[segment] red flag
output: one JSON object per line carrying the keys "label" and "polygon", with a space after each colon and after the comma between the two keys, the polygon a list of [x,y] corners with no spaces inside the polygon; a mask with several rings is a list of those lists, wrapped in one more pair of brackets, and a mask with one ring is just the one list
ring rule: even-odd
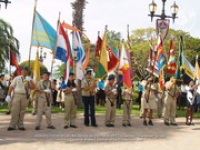
{"label": "red flag", "polygon": [[21,70],[16,57],[13,51],[11,49],[10,52],[10,65],[17,67],[16,68],[17,75],[20,75],[21,74]]}
{"label": "red flag", "polygon": [[164,90],[163,89],[165,83],[164,76],[164,71],[163,68],[160,72],[159,80],[160,90]]}
{"label": "red flag", "polygon": [[119,63],[119,59],[118,58],[114,53],[111,48],[107,45],[108,57],[109,57],[108,64],[108,70],[109,72],[114,70],[118,67]]}
{"label": "red flag", "polygon": [[96,47],[96,50],[95,57],[99,58],[100,54],[101,46],[102,42],[102,38],[101,40],[100,36],[98,36]]}
{"label": "red flag", "polygon": [[174,50],[173,42],[171,39],[170,46],[170,51],[169,56],[168,65],[167,69],[170,74],[175,74],[176,70],[176,63],[175,59]]}

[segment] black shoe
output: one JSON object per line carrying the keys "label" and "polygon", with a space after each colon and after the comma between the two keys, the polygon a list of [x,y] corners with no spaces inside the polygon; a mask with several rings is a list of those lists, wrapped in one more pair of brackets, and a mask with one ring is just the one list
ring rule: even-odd
{"label": "black shoe", "polygon": [[172,126],[177,126],[177,123],[171,123]]}
{"label": "black shoe", "polygon": [[110,127],[110,124],[107,124],[104,126],[109,127]]}
{"label": "black shoe", "polygon": [[37,114],[35,112],[31,114],[33,115],[33,116]]}
{"label": "black shoe", "polygon": [[20,127],[19,130],[23,131],[27,130],[23,127]]}
{"label": "black shoe", "polygon": [[54,129],[56,128],[52,125],[47,127],[49,129]]}
{"label": "black shoe", "polygon": [[70,127],[74,128],[78,128],[77,127],[76,125],[70,125]]}
{"label": "black shoe", "polygon": [[89,127],[89,124],[83,124],[87,127]]}
{"label": "black shoe", "polygon": [[127,125],[126,124],[122,124],[123,127],[127,127]]}
{"label": "black shoe", "polygon": [[8,111],[7,110],[6,115],[8,115],[12,112]]}
{"label": "black shoe", "polygon": [[169,122],[164,122],[165,125],[168,126],[170,125]]}
{"label": "black shoe", "polygon": [[148,124],[152,126],[153,126],[153,124],[152,120],[149,120]]}
{"label": "black shoe", "polygon": [[98,126],[97,124],[95,124],[91,126],[95,127],[99,127]]}
{"label": "black shoe", "polygon": [[37,126],[36,125],[35,130],[40,130],[40,128],[41,127]]}
{"label": "black shoe", "polygon": [[10,127],[9,126],[7,130],[9,131],[16,130],[14,128]]}
{"label": "black shoe", "polygon": [[64,126],[64,129],[67,129],[68,127],[68,125]]}
{"label": "black shoe", "polygon": [[148,125],[146,120],[144,120],[143,123],[143,125],[147,126]]}
{"label": "black shoe", "polygon": [[110,124],[110,127],[114,127],[114,124]]}
{"label": "black shoe", "polygon": [[130,127],[132,126],[129,122],[129,124],[126,125]]}

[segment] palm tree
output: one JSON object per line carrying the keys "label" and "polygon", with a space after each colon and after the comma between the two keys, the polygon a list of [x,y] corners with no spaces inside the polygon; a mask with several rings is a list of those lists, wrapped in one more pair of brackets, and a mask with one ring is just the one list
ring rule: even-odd
{"label": "palm tree", "polygon": [[89,3],[85,0],[75,0],[75,2],[71,3],[72,9],[74,10],[72,15],[73,17],[73,24],[72,22],[73,26],[74,26],[81,30],[82,31],[84,30],[83,25],[84,21],[83,20],[83,15],[84,17],[83,13],[86,5],[86,3]]}
{"label": "palm tree", "polygon": [[2,72],[5,68],[5,64],[8,60],[9,62],[9,53],[11,49],[18,58],[20,57],[20,55],[18,50],[19,48],[19,42],[13,35],[13,30],[11,25],[2,19],[0,19],[0,63],[1,61],[0,66],[0,72]]}

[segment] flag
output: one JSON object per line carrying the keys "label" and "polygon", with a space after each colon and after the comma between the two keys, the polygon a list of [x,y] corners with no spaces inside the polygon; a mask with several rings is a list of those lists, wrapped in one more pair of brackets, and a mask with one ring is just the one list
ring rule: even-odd
{"label": "flag", "polygon": [[118,66],[119,64],[119,59],[118,58],[113,51],[113,47],[112,49],[111,47],[107,45],[108,57],[108,72],[114,71]]}
{"label": "flag", "polygon": [[107,45],[107,35],[106,31],[105,31],[102,42],[101,46],[100,55],[99,61],[97,66],[95,77],[96,79],[100,79],[104,78],[107,74],[108,68],[108,63],[107,58],[108,60]]}
{"label": "flag", "polygon": [[41,79],[40,76],[40,64],[38,54],[38,50],[36,53],[36,57],[34,62],[33,71],[33,81],[36,86],[37,84],[40,80]]}
{"label": "flag", "polygon": [[40,47],[44,47],[49,49],[54,50],[54,46],[56,41],[56,32],[46,20],[36,11],[35,12],[35,16],[33,21],[33,25],[31,41],[31,45],[33,46],[37,46],[39,45]]}
{"label": "flag", "polygon": [[132,69],[133,67],[133,63],[131,61],[131,57],[135,57],[133,56],[133,52],[130,52],[129,50],[125,51],[127,52],[128,62],[129,60],[130,68],[131,78],[133,78],[135,74],[134,70]]}
{"label": "flag", "polygon": [[163,69],[160,71],[159,82],[159,86],[161,91],[162,91],[165,84],[164,74],[164,70]]}
{"label": "flag", "polygon": [[86,58],[86,56],[82,43],[79,32],[77,31],[73,31],[73,49],[75,53],[76,51],[77,56],[76,71],[76,79],[82,80],[84,75],[82,67]]}
{"label": "flag", "polygon": [[122,77],[123,84],[127,89],[131,90],[132,86],[132,83],[130,71],[130,67],[127,55],[127,52],[126,52],[124,44],[123,43],[121,52],[120,61],[119,69],[123,74],[123,79]]}
{"label": "flag", "polygon": [[180,36],[179,52],[179,54],[178,65],[175,76],[177,80],[178,79],[182,79],[186,82],[184,83],[188,83],[191,79],[193,80],[196,73],[195,69],[191,64],[186,58],[183,54],[182,52],[183,48],[183,38],[184,37]]}
{"label": "flag", "polygon": [[170,74],[175,74],[176,70],[176,63],[175,59],[174,50],[173,41],[171,40],[170,44],[170,48],[169,57],[167,69]]}
{"label": "flag", "polygon": [[64,29],[59,22],[59,29],[57,35],[57,41],[55,55],[55,59],[57,59],[62,61],[66,64],[65,75],[65,79],[67,83],[69,75],[70,69],[70,45],[68,37]]}
{"label": "flag", "polygon": [[10,51],[10,65],[15,66],[16,67],[16,71],[17,75],[20,75],[21,74],[21,70],[19,65],[18,62],[18,61],[13,51],[11,49]]}
{"label": "flag", "polygon": [[157,56],[158,70],[158,75],[159,75],[161,70],[165,67],[165,62],[163,52],[163,47],[161,37],[159,36],[158,44],[157,49]]}
{"label": "flag", "polygon": [[159,77],[158,72],[158,66],[157,59],[157,55],[156,51],[155,51],[153,46],[151,42],[150,43],[150,50],[149,54],[148,65],[146,69],[149,73],[155,75],[153,76]]}
{"label": "flag", "polygon": [[199,81],[200,79],[200,71],[198,61],[198,54],[196,57],[195,69],[196,71],[196,77]]}

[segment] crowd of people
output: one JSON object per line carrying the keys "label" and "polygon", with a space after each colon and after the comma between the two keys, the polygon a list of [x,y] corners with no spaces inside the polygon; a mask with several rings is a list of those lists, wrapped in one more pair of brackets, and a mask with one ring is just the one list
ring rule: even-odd
{"label": "crowd of people", "polygon": [[[34,83],[32,79],[29,75],[29,69],[26,67],[21,67],[21,75],[15,77],[12,75],[9,81],[6,82],[4,73],[0,77],[0,103],[7,102],[8,104],[8,110],[7,114],[11,114],[11,118],[9,126],[7,130],[10,131],[18,129],[23,131],[25,130],[24,123],[24,116],[30,101],[33,106],[33,110],[32,114],[37,116],[35,126],[35,130],[40,130],[41,128],[42,118],[43,114],[46,116],[47,128],[51,129],[55,129],[52,123],[51,118],[52,105],[56,106],[65,111],[63,119],[64,121],[63,129],[72,128],[77,128],[76,122],[77,110],[77,106],[80,100],[82,100],[84,107],[84,125],[87,127],[91,126],[94,127],[98,127],[97,121],[95,115],[95,106],[98,105],[102,107],[106,107],[105,118],[105,127],[115,127],[115,122],[116,108],[120,108],[123,104],[122,127],[132,126],[131,115],[134,97],[133,96],[133,89],[125,87],[122,82],[123,74],[112,74],[108,75],[107,79],[97,81],[92,77],[93,72],[91,68],[87,68],[85,72],[85,77],[82,81],[81,86],[76,82],[73,71],[69,73],[69,77],[67,83],[62,76],[57,84],[57,80],[50,80],[50,73],[46,71],[41,73],[41,79],[38,83]],[[187,106],[186,115],[186,125],[194,125],[193,118],[194,110],[199,109],[200,101],[200,82],[195,83],[191,79],[188,84],[181,84],[181,86],[177,86],[177,81],[173,76],[166,82],[164,87],[160,88],[158,79],[154,77],[150,77],[146,79],[142,79],[138,85],[138,97],[135,101],[139,103],[140,113],[140,118],[143,118],[143,125],[146,126],[148,125],[153,126],[153,112],[156,110],[158,117],[163,119],[163,123],[168,126],[170,125],[177,126],[176,117],[177,103]],[[81,90],[81,97],[78,96]]]}

